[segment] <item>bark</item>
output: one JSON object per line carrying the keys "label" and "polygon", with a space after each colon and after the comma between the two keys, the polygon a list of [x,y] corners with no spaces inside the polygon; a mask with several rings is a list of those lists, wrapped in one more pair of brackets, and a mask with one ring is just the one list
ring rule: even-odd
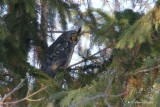
{"label": "bark", "polygon": [[41,22],[40,29],[40,38],[41,44],[40,42],[40,47],[38,47],[39,51],[38,53],[37,51],[38,55],[38,56],[40,60],[41,65],[43,65],[45,57],[44,59],[45,55],[45,53],[48,47],[47,44],[47,32],[48,18],[48,10],[47,1],[45,0],[40,0],[41,8],[41,20],[40,24]]}

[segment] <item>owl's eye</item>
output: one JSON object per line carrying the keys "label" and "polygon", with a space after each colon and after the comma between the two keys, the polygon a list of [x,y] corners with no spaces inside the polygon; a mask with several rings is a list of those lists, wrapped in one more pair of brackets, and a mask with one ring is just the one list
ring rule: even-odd
{"label": "owl's eye", "polygon": [[72,34],[70,38],[70,41],[74,43],[75,42],[77,42],[77,34]]}

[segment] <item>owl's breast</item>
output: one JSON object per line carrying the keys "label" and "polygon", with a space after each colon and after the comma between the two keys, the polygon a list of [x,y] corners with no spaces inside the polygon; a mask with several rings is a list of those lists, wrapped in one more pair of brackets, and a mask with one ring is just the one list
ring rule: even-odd
{"label": "owl's breast", "polygon": [[75,45],[76,45],[78,40],[77,37],[79,33],[79,30],[78,32],[74,31],[67,31],[69,32],[65,32],[59,37],[58,38],[47,50],[45,56],[44,64],[43,64],[41,69],[45,72],[49,74],[50,75],[54,75],[56,70],[60,68],[65,68],[63,69],[67,68],[71,60]]}

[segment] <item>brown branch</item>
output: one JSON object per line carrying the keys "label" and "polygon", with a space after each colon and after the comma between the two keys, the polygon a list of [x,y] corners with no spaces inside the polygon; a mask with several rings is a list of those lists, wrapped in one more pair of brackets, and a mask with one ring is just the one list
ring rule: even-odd
{"label": "brown branch", "polygon": [[113,77],[110,79],[109,77],[108,81],[108,85],[106,89],[107,94],[108,93],[111,87],[113,81]]}
{"label": "brown branch", "polygon": [[47,88],[48,87],[42,87],[42,88],[35,92],[27,96],[27,98],[31,97],[37,94]]}
{"label": "brown branch", "polygon": [[136,75],[140,73],[145,73],[153,70],[156,69],[160,68],[160,65],[157,66],[149,69],[140,70],[134,73]]}
{"label": "brown branch", "polygon": [[132,64],[136,61],[136,57],[139,51],[141,45],[137,44],[139,45],[135,46],[135,49],[133,51],[133,59]]}
{"label": "brown branch", "polygon": [[90,56],[76,63],[69,66],[68,68],[70,68],[83,62],[84,62],[89,59],[103,51],[104,51],[108,48],[105,48],[101,50]]}
{"label": "brown branch", "polygon": [[44,99],[44,97],[37,99],[26,99],[31,102],[36,102],[40,101]]}
{"label": "brown branch", "polygon": [[113,13],[113,10],[110,5],[108,0],[106,2],[108,5],[110,9],[111,13]]}
{"label": "brown branch", "polygon": [[[66,31],[57,31],[56,31],[51,30],[46,32],[50,33],[64,33]],[[83,31],[82,30],[81,35],[85,33],[91,33],[91,31]]]}
{"label": "brown branch", "polygon": [[64,33],[66,31],[55,31],[54,31],[51,30],[46,32],[50,33]]}
{"label": "brown branch", "polygon": [[24,80],[21,80],[21,81],[11,92],[4,96],[5,97],[1,100],[3,101],[0,101],[0,105],[7,105],[12,104],[16,104],[20,102],[25,101],[25,100],[35,102],[36,101],[40,101],[44,99],[44,97],[42,98],[36,99],[32,99],[30,98],[42,91],[48,87],[43,87],[41,88],[37,91],[31,94],[30,94],[23,98],[19,100],[11,102],[4,102],[4,100],[11,96],[14,92],[21,88],[23,85]]}
{"label": "brown branch", "polygon": [[29,101],[34,101],[35,102],[40,101],[44,99],[44,96],[43,98],[35,99],[30,99],[30,97],[32,97],[45,89],[47,88],[45,87],[42,88],[35,92],[19,100],[11,102],[0,102],[0,105],[3,105],[16,104],[26,100]]}
{"label": "brown branch", "polygon": [[3,103],[5,99],[6,99],[11,96],[14,92],[18,90],[22,87],[25,80],[24,78],[22,81],[21,79],[21,82],[10,92],[4,96],[1,102]]}

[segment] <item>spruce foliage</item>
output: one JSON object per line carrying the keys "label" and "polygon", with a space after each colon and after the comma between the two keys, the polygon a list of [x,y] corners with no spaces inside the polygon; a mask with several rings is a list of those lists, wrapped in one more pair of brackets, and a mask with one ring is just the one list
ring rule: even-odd
{"label": "spruce foliage", "polygon": [[[135,12],[131,9],[125,9],[121,11],[114,10],[113,15],[111,15],[101,9],[96,9],[92,7],[90,0],[83,1],[87,8],[83,13],[80,9],[79,4],[70,0],[1,0],[0,3],[0,97],[3,97],[12,91],[22,79],[26,79],[22,87],[6,98],[3,102],[0,99],[0,105],[3,104],[14,106],[10,102],[18,101],[24,98],[28,95],[34,94],[31,98],[23,100],[15,105],[24,107],[28,106],[37,107],[43,107],[51,105],[57,107],[100,107],[109,106],[129,107],[127,106],[135,107],[139,106],[146,107],[158,107],[160,96],[158,91],[160,87],[159,82],[159,78],[160,44],[159,46],[160,38],[160,11],[159,0],[155,4],[154,8],[145,14]],[[78,62],[78,64],[69,66],[66,70],[61,70],[57,71],[55,78],[51,78],[39,69],[33,66],[28,63],[28,55],[29,51],[34,50],[34,60],[40,65],[44,63],[44,54],[47,48],[47,41],[52,35],[52,30],[58,29],[56,26],[60,24],[62,30],[68,30],[68,22],[75,24],[81,24],[83,29],[82,35],[88,37],[91,35],[89,50],[78,44],[78,54],[82,61]],[[100,49],[96,54],[91,54],[92,52],[93,45],[98,47]],[[36,91],[43,89],[40,93]],[[134,1],[133,1],[133,4],[138,1]],[[101,49],[102,46],[105,49]]]}

